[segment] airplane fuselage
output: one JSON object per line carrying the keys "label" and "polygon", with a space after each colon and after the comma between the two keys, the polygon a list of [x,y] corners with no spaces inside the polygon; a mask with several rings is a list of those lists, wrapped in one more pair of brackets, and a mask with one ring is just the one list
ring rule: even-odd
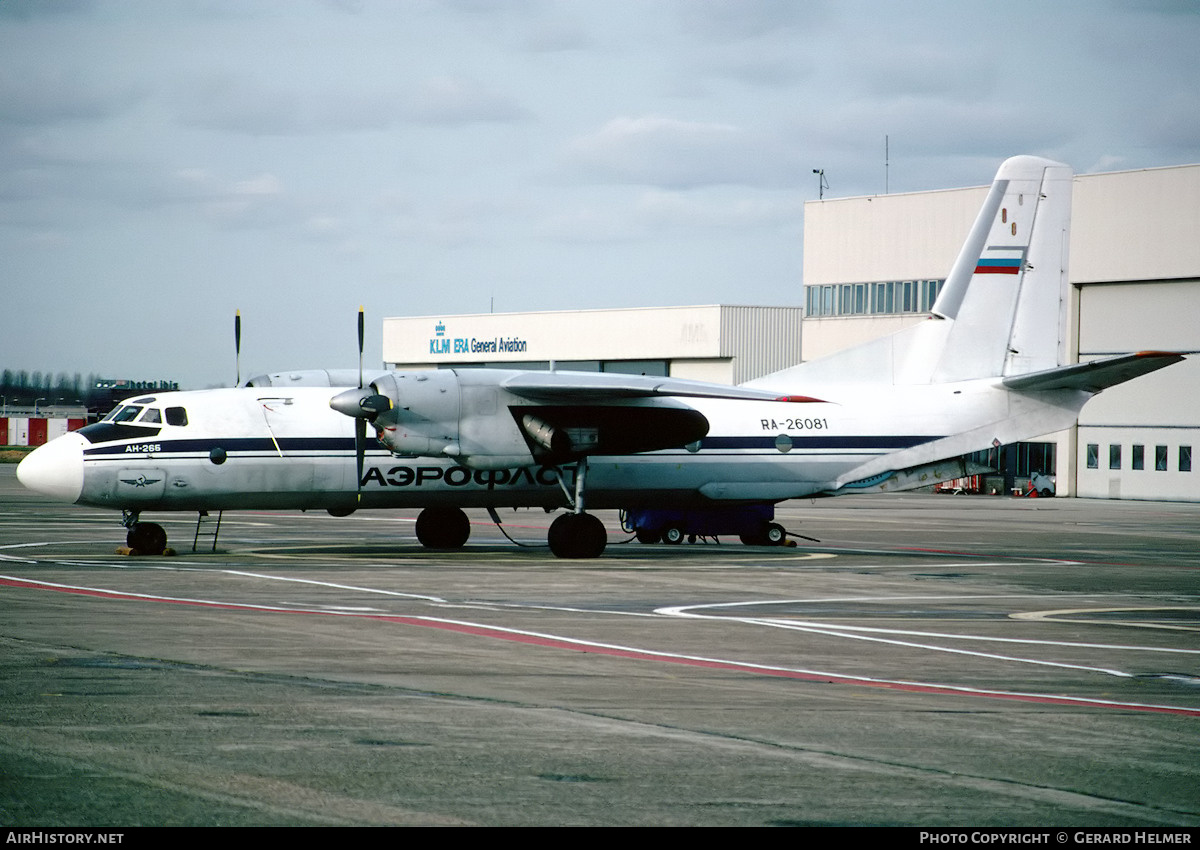
{"label": "airplane fuselage", "polygon": [[[55,495],[82,504],[132,511],[267,509],[325,509],[336,513],[353,509],[439,506],[559,508],[568,505],[575,465],[563,464],[560,473],[528,456],[526,463],[500,468],[474,465],[471,458],[394,455],[369,437],[360,479],[357,469],[353,421],[328,407],[339,389],[301,387],[276,393],[273,388],[245,388],[160,394],[124,401],[108,419],[60,439],[41,461],[59,488]],[[764,503],[855,488],[887,489],[890,472],[915,468],[1001,442],[1066,427],[1074,411],[1056,417],[1056,405],[1029,398],[1027,411],[1014,410],[1021,398],[1000,390],[992,379],[882,393],[878,386],[843,392],[838,400],[779,402],[689,398],[687,406],[701,413],[710,426],[704,438],[679,448],[616,456],[594,455],[588,458],[588,508],[679,507],[751,502]],[[518,432],[513,416],[502,410],[496,422]],[[23,479],[42,478],[35,467],[23,470]]]}

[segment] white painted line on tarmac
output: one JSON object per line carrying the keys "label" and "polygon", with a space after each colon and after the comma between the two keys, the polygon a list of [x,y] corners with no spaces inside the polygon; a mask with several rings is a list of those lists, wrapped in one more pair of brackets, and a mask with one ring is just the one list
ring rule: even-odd
{"label": "white painted line on tarmac", "polygon": [[219,572],[233,575],[275,581],[314,585],[336,589],[421,600],[438,603],[443,603],[447,601],[440,597],[429,595],[400,592],[360,586],[348,585],[310,579],[274,576],[244,571],[227,569]]}

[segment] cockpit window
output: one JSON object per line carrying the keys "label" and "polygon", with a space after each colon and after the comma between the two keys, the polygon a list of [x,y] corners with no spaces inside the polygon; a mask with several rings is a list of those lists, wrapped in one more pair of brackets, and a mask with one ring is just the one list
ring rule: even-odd
{"label": "cockpit window", "polygon": [[135,419],[142,410],[140,406],[126,405],[119,408],[111,417],[108,421],[117,422],[129,422]]}
{"label": "cockpit window", "polygon": [[140,423],[149,424],[161,424],[162,420],[161,413],[158,408],[148,408],[139,420]]}
{"label": "cockpit window", "polygon": [[167,424],[174,426],[186,426],[188,423],[186,409],[182,407],[170,407],[166,409],[166,418]]}

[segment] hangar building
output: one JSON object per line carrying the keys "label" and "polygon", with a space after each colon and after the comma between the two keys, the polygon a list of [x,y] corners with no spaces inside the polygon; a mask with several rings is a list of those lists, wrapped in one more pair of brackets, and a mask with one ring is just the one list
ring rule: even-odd
{"label": "hangar building", "polygon": [[[902,329],[926,316],[984,200],[988,186],[808,202],[805,207],[804,254],[805,307],[696,306],[663,308],[457,315],[387,318],[383,324],[383,357],[386,367],[401,369],[476,366],[634,372],[735,384]],[[1200,353],[1200,164],[1156,169],[1075,176],[1070,252],[1070,352],[1079,361],[1146,349]],[[1057,474],[1058,494],[1105,498],[1200,500],[1200,469],[1192,471],[1192,450],[1200,444],[1200,356],[1103,393],[1085,407],[1077,427],[1021,446],[1008,455],[1010,478],[1038,470]]]}
{"label": "hangar building", "polygon": [[407,369],[458,366],[545,369],[553,362],[556,368],[579,371],[604,371],[667,376],[735,385],[800,362],[802,307],[709,306],[489,314],[383,319],[383,360],[387,368]]}

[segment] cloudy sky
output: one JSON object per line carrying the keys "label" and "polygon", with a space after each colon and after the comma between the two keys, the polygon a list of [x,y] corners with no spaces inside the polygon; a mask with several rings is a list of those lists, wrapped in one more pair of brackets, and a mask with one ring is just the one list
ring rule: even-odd
{"label": "cloudy sky", "polygon": [[1012,0],[1008,2],[847,0],[0,0],[0,368],[177,380],[187,388],[233,382],[233,311],[243,315],[242,373],[355,364],[355,312],[367,308],[367,364],[379,364],[379,321],[388,316],[694,304],[801,304],[803,204],[818,195],[814,168],[825,168],[831,197],[885,192],[884,140],[891,141],[887,188],[894,192],[986,184],[1003,158],[1024,152],[1061,159],[1083,173],[1200,162],[1200,3],[1195,0]]}

